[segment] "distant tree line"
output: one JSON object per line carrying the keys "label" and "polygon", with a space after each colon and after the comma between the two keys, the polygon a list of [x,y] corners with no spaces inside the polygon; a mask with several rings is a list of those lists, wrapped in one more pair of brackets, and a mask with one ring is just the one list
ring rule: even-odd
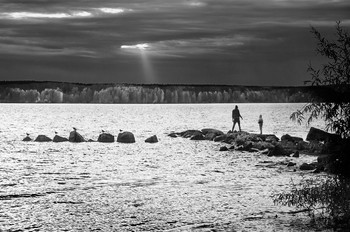
{"label": "distant tree line", "polygon": [[2,82],[0,85],[0,102],[15,103],[234,103],[246,103],[255,102],[260,103],[269,102],[276,103],[299,102],[307,102],[310,98],[310,89],[303,87],[249,87],[239,86],[181,85],[140,85],[118,84],[80,84],[47,82],[18,82],[14,83]]}

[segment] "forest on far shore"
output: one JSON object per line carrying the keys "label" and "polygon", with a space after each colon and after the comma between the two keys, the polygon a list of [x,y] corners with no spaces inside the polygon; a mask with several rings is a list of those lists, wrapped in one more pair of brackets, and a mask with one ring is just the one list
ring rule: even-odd
{"label": "forest on far shore", "polygon": [[310,101],[311,93],[317,90],[313,87],[280,87],[220,85],[160,85],[154,84],[150,85],[142,84],[88,84],[78,83],[56,82],[22,81],[2,81],[0,84],[0,102],[3,103],[127,103],[225,103],[282,103],[305,102]]}

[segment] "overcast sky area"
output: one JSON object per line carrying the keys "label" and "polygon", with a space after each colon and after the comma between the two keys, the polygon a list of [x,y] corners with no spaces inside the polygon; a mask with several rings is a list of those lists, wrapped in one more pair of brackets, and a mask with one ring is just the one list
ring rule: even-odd
{"label": "overcast sky area", "polygon": [[277,86],[303,86],[303,81],[311,78],[306,71],[309,61],[316,66],[323,61],[316,54],[316,41],[310,31],[310,26],[315,26],[322,34],[332,37],[335,32],[336,21],[341,21],[341,25],[348,29],[350,25],[350,0],[154,0],[0,0],[0,80],[41,80],[98,83],[173,84],[211,84]]}

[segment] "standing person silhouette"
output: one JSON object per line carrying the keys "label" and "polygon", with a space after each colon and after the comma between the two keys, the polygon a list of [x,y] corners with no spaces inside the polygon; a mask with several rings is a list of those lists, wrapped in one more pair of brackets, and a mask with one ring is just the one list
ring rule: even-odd
{"label": "standing person silhouette", "polygon": [[262,115],[260,115],[259,118],[258,122],[260,130],[260,134],[262,134],[263,120]]}
{"label": "standing person silhouette", "polygon": [[242,119],[243,120],[242,116],[240,114],[239,109],[238,111],[238,106],[236,105],[234,110],[232,110],[232,118],[233,124],[232,131],[233,133],[236,123],[238,123],[239,131],[241,131],[240,120],[241,117]]}

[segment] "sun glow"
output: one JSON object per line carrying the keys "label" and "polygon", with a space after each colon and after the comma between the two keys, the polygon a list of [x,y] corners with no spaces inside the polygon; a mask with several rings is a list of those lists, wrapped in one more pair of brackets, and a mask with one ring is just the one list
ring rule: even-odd
{"label": "sun glow", "polygon": [[27,12],[15,12],[2,14],[11,17],[9,18],[17,19],[36,18],[45,18],[58,19],[76,17],[88,17],[93,15],[89,12],[85,11],[74,11],[70,13],[47,13]]}
{"label": "sun glow", "polygon": [[125,10],[121,8],[99,8],[99,10],[105,13],[114,14],[122,13],[126,11]]}
{"label": "sun glow", "polygon": [[15,19],[30,18],[65,18],[69,17],[69,15],[65,13],[41,13],[23,12],[14,12],[12,13],[8,13],[9,16]]}
{"label": "sun glow", "polygon": [[149,46],[147,43],[142,43],[144,44],[129,45],[122,45],[121,48],[124,49],[135,49],[144,50],[150,47]]}
{"label": "sun glow", "polygon": [[145,83],[153,84],[156,80],[155,81],[156,78],[152,65],[149,55],[149,53],[150,45],[146,43],[141,43],[143,44],[127,45],[122,45],[121,48],[132,54],[139,54],[141,58],[142,69],[142,73],[145,80]]}

